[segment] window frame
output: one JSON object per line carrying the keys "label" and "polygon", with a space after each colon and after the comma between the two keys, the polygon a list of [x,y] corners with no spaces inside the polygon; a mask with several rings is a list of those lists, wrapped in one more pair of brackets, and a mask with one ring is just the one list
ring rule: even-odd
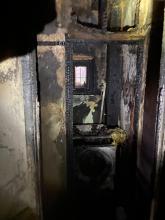
{"label": "window frame", "polygon": [[[88,78],[89,76],[88,75],[88,70],[87,72],[88,68],[86,65],[82,66],[82,65],[79,66],[75,65],[74,68],[74,78],[75,76],[74,80],[75,78],[74,83],[74,88],[77,89],[85,89],[88,85],[88,80],[89,82]],[[81,68],[79,69],[84,68],[85,68],[85,75],[86,76],[82,77],[82,74],[80,70],[80,75],[81,76],[77,77],[76,72],[76,68]],[[76,78],[80,80],[80,84],[79,86],[77,85],[76,84],[76,80],[77,82]],[[85,79],[84,83],[86,84],[82,85],[81,83],[82,83],[82,79]]]}
{"label": "window frame", "polygon": [[[90,60],[74,60],[73,63],[73,94],[80,95],[94,94],[95,92],[95,81],[94,74],[95,70],[94,63],[94,59]],[[87,67],[87,80],[86,87],[82,88],[76,88],[75,85],[75,67],[78,66],[83,66]]]}

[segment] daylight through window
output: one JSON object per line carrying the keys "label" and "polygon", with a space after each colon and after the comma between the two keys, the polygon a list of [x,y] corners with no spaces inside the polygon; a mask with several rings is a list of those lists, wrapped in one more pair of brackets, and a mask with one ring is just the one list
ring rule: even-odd
{"label": "daylight through window", "polygon": [[85,88],[87,84],[87,67],[85,66],[75,66],[75,88]]}

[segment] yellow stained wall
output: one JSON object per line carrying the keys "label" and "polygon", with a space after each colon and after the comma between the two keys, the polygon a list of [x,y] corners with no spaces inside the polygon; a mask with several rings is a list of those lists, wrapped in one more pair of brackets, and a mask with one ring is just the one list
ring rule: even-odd
{"label": "yellow stained wall", "polygon": [[139,17],[138,28],[142,28],[147,26],[151,24],[152,19],[153,3],[154,0],[141,0],[140,2],[139,13]]}

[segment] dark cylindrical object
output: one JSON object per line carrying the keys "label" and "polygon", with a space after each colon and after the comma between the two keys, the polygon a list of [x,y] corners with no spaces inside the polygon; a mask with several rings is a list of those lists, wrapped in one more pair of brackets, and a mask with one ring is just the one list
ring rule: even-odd
{"label": "dark cylindrical object", "polygon": [[106,179],[109,174],[112,174],[112,176],[114,172],[115,160],[115,151],[113,147],[92,147],[83,151],[79,156],[78,164],[79,168],[79,172],[81,173],[81,177],[88,178],[88,179],[90,182],[101,183]]}

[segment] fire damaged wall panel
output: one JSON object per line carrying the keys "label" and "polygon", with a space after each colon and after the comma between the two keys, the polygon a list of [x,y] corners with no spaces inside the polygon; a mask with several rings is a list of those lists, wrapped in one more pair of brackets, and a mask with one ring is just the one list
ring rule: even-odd
{"label": "fire damaged wall panel", "polygon": [[38,67],[40,86],[41,118],[41,135],[42,153],[42,157],[43,177],[44,207],[47,212],[50,207],[52,207],[60,194],[64,191],[65,185],[65,141],[66,137],[65,124],[65,50],[64,46],[43,46],[39,45],[38,48]]}
{"label": "fire damaged wall panel", "polygon": [[145,53],[146,58],[147,44],[148,46],[147,39],[144,44],[143,41],[132,43],[127,44],[123,43],[113,43],[109,44],[108,51],[108,60],[107,83],[107,99],[106,97],[107,105],[107,119],[106,121],[109,126],[119,126],[123,128],[127,133],[130,138],[136,133],[139,144],[141,141],[141,135],[143,123],[144,94],[145,87],[146,67],[146,62],[143,58]]}
{"label": "fire damaged wall panel", "polygon": [[[99,123],[100,117],[102,98],[102,87],[106,80],[106,67],[107,46],[106,44],[102,44],[80,43],[75,43],[73,50],[74,56],[73,54],[73,59],[77,57],[77,58],[81,59],[85,56],[86,56],[88,60],[88,56],[94,60],[94,67],[89,73],[90,76],[92,70],[93,72],[93,77],[89,76],[90,80],[94,82],[94,91],[89,94],[85,92],[82,94],[74,94],[74,91],[73,94],[73,120],[74,124],[82,124]],[[73,70],[73,75],[74,73],[74,68]]]}
{"label": "fire damaged wall panel", "polygon": [[128,29],[130,27],[134,27],[136,24],[138,15],[138,11],[140,3],[138,0],[107,0],[103,1],[95,0],[88,0],[86,1],[72,1],[72,5],[73,11],[77,21],[83,25],[86,26],[95,26],[101,28],[104,26],[106,31],[107,26],[109,30],[119,31],[123,31],[124,27]]}
{"label": "fire damaged wall panel", "polygon": [[108,27],[110,30],[125,31],[130,31],[132,27],[133,28],[136,27],[141,28],[145,28],[149,26],[151,22],[152,14],[152,9],[153,1],[151,0],[109,0],[108,3]]}
{"label": "fire damaged wall panel", "polygon": [[122,45],[122,50],[123,74],[123,79],[121,97],[121,116],[120,120],[121,125],[125,131],[126,130],[129,133],[134,130],[134,115],[135,105],[136,85],[137,65],[137,55],[138,57],[137,50],[137,45]]}
{"label": "fire damaged wall panel", "polygon": [[[107,0],[103,1],[95,0],[88,0],[86,1],[72,1],[72,19],[78,23],[84,26],[92,27],[103,28],[105,30],[107,29],[111,31],[131,31],[135,28],[146,28],[150,25],[151,21],[152,13],[152,8],[153,0]],[[105,29],[103,27],[104,25]]]}
{"label": "fire damaged wall panel", "polygon": [[108,46],[108,57],[107,62],[108,67],[107,72],[107,87],[106,94],[107,92],[106,103],[107,114],[106,117],[106,122],[108,126],[117,126],[119,122],[120,114],[121,91],[122,85],[123,70],[122,69],[122,48],[121,44],[117,44],[112,42]]}
{"label": "fire damaged wall panel", "polygon": [[0,219],[18,219],[21,214],[21,219],[25,219],[32,216],[35,220],[36,208],[36,201],[34,188],[35,184],[34,179],[32,179],[31,164],[32,159],[29,155],[27,151],[26,140],[25,125],[24,106],[23,94],[22,75],[22,71],[21,58],[10,58],[0,63],[0,207]]}
{"label": "fire damaged wall panel", "polygon": [[72,10],[78,22],[84,25],[89,25],[98,26],[99,22],[99,1],[97,0],[88,0],[82,1],[78,0],[80,1],[72,1]]}
{"label": "fire damaged wall panel", "polygon": [[[150,38],[146,37],[145,41],[140,44],[139,47],[138,52],[139,50],[138,63],[138,67],[137,69],[140,77],[139,78],[139,86],[138,84],[139,90],[139,109],[137,123],[137,143],[138,147],[137,154],[137,167],[144,171],[145,170],[143,164],[142,153],[144,149],[143,147],[142,140],[142,136],[145,128],[144,123],[144,103],[145,99],[146,81],[147,64],[148,60],[148,53],[149,39]],[[146,179],[147,177],[146,172],[145,175]]]}
{"label": "fire damaged wall panel", "polygon": [[121,25],[121,21],[120,8],[120,2],[122,1],[118,0],[114,0],[113,2],[109,1],[108,6],[108,28],[110,29],[114,28],[114,27],[119,29]]}
{"label": "fire damaged wall panel", "polygon": [[150,0],[141,0],[139,3],[139,10],[138,23],[138,27],[141,28],[147,27],[151,24],[152,20],[153,4],[154,1]]}
{"label": "fire damaged wall panel", "polygon": [[108,3],[108,29],[113,30],[119,30],[123,31],[123,28],[128,29],[128,28],[136,26],[136,18],[138,10],[138,4],[139,6],[138,0],[109,0]]}
{"label": "fire damaged wall panel", "polygon": [[108,50],[108,71],[107,75],[108,79],[107,94],[107,121],[108,125],[115,126],[117,125],[120,126],[129,133],[131,129],[133,129],[134,124],[134,120],[135,100],[136,82],[137,66],[137,55],[138,57],[137,50],[138,46],[136,45],[119,43],[115,44],[111,43]]}

